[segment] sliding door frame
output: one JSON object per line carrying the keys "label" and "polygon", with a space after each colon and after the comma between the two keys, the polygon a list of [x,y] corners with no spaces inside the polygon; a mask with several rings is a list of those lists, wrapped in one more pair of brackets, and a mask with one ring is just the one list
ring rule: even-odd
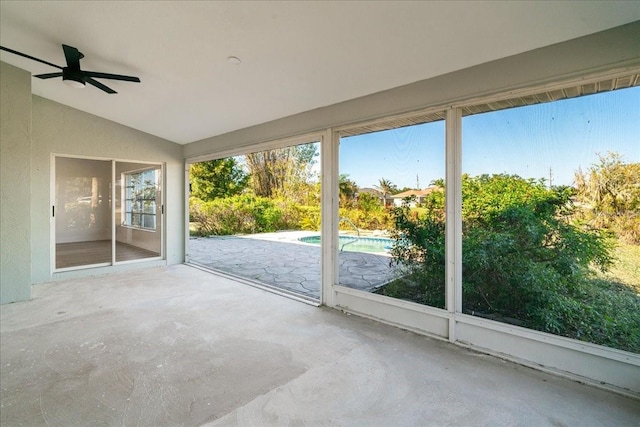
{"label": "sliding door frame", "polygon": [[[164,218],[166,199],[166,166],[164,162],[155,162],[88,156],[71,155],[59,153],[50,153],[50,160],[50,220],[49,224],[50,236],[50,274],[95,268],[106,267],[141,262],[163,260],[166,256],[165,244],[166,238],[166,222]],[[56,162],[58,158],[111,162],[111,179],[109,192],[111,199],[110,217],[111,227],[111,258],[110,262],[90,264],[61,268],[56,267],[57,244],[56,235],[56,220],[59,210],[56,204],[56,189],[57,179]],[[158,166],[160,170],[160,185],[161,193],[159,202],[160,206],[159,224],[157,228],[161,234],[159,256],[123,261],[116,261],[116,197],[120,197],[116,193],[116,182],[120,178],[116,176],[116,166],[118,162],[123,163],[136,163],[141,165]]]}

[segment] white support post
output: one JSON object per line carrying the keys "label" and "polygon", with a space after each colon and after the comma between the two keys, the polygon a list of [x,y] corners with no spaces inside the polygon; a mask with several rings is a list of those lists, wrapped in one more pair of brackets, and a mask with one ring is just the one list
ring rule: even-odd
{"label": "white support post", "polygon": [[191,163],[185,160],[184,167],[184,213],[185,217],[184,224],[184,262],[188,264],[190,260],[189,249],[190,227],[190,176],[189,172]]}
{"label": "white support post", "polygon": [[[111,215],[111,265],[115,265],[116,263],[117,228],[116,219],[117,210],[116,209],[117,204],[116,202],[116,198],[121,196],[116,192],[116,183],[118,180],[116,175],[117,169],[115,160],[111,160],[111,179],[112,183],[111,188],[111,198],[112,202]],[[121,210],[124,210],[124,206],[122,206]],[[122,186],[126,185],[123,181]]]}
{"label": "white support post", "polygon": [[462,139],[461,141],[462,112],[461,108],[449,108],[446,115],[446,242],[446,307],[449,314],[449,341],[454,343],[457,339],[456,334],[456,313],[462,312],[462,207],[461,164],[462,160],[461,153]]}
{"label": "white support post", "polygon": [[322,246],[321,251],[321,305],[334,306],[335,286],[338,280],[337,238],[338,232],[338,154],[339,136],[331,129],[327,129],[323,135],[321,143],[321,237]]}

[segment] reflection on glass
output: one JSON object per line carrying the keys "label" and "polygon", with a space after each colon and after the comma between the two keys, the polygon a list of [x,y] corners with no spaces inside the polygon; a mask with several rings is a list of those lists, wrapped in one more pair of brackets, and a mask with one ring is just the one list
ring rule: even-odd
{"label": "reflection on glass", "polygon": [[55,226],[56,258],[55,268],[59,269],[63,268],[106,263],[111,263],[111,161],[105,161],[56,157],[55,164]]}

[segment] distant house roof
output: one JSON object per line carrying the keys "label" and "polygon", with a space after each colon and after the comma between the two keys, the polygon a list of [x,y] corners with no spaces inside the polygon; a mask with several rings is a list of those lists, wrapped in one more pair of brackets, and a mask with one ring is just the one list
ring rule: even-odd
{"label": "distant house roof", "polygon": [[376,189],[372,188],[359,188],[358,191],[358,193],[363,194],[365,193],[374,195],[379,196],[381,195],[381,192]]}
{"label": "distant house roof", "polygon": [[403,199],[407,197],[415,196],[418,198],[423,197],[429,194],[434,191],[436,191],[440,189],[440,187],[432,186],[433,187],[428,187],[422,190],[410,190],[406,191],[390,196],[395,199]]}

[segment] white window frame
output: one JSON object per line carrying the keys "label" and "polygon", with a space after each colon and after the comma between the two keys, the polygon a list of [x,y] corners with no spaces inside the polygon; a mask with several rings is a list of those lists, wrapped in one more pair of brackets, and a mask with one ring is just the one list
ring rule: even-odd
{"label": "white window frame", "polygon": [[[159,184],[159,179],[158,174],[159,170],[156,166],[133,171],[129,171],[121,173],[122,185],[121,203],[122,215],[122,221],[121,226],[151,232],[156,232],[158,223],[157,219],[158,201],[156,196]],[[135,183],[133,188],[129,183],[131,178],[136,175],[142,175],[149,171],[153,171],[154,177],[153,192],[155,197],[151,198],[140,198],[135,195],[131,198],[130,190],[136,190]],[[133,210],[136,203],[143,203],[151,202],[153,213],[145,212],[144,205],[140,212]],[[153,220],[153,226],[144,226],[145,217],[151,217]],[[133,220],[134,215],[140,216],[140,224],[135,224]],[[152,186],[146,185],[140,185],[142,193]]]}

